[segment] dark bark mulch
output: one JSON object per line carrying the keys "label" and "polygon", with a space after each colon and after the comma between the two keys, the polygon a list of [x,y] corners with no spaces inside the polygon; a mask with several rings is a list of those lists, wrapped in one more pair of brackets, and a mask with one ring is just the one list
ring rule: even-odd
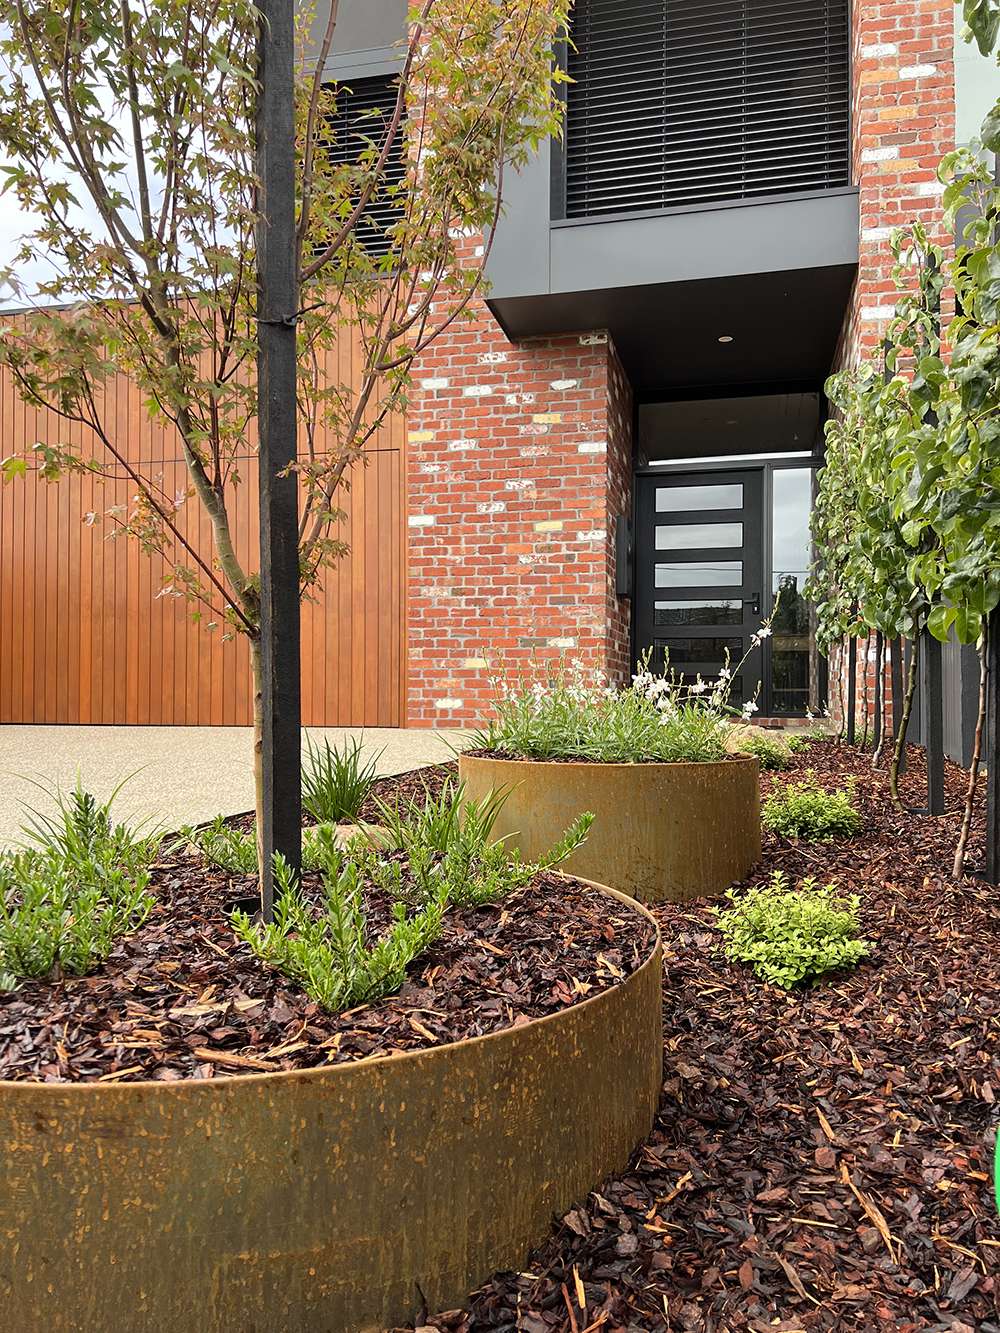
{"label": "dark bark mulch", "polygon": [[[142,928],[119,941],[103,968],[88,977],[27,984],[0,997],[0,1078],[51,1082],[173,1080],[306,1068],[430,1047],[507,1028],[557,1011],[621,983],[649,954],[653,932],[646,917],[580,883],[548,874],[496,906],[450,910],[440,939],[413,964],[399,994],[349,1013],[327,1014],[280,974],[260,962],[232,933],[225,906],[254,886],[185,857],[163,863],[157,870],[153,886],[158,902]],[[369,894],[369,927],[385,922],[389,905]]]}
{"label": "dark bark mulch", "polygon": [[[657,908],[665,939],[665,1084],[656,1128],[626,1170],[567,1214],[520,1274],[499,1274],[460,1311],[428,1321],[437,1328],[622,1333],[632,1330],[755,1330],[949,1330],[954,1333],[999,1330],[1000,1232],[991,1195],[992,1145],[1000,1086],[1000,893],[971,878],[949,880],[966,775],[949,768],[949,816],[901,817],[889,804],[885,774],[872,775],[866,757],[828,743],[813,743],[795,761],[797,772],[762,775],[765,790],[810,768],[830,788],[855,773],[866,824],[860,837],[827,845],[796,845],[765,835],[764,858],[751,883],[783,868],[793,880],[812,874],[861,894],[865,933],[876,945],[873,958],[853,972],[790,995],[760,983],[749,971],[725,962],[708,902]],[[911,805],[920,801],[923,772],[919,752],[913,751],[904,790]],[[983,828],[979,819],[969,864],[981,861]]]}

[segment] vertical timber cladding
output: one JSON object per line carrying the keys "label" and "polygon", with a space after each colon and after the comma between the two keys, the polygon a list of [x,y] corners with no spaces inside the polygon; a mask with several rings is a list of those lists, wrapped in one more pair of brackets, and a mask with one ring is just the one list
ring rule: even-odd
{"label": "vertical timber cladding", "polygon": [[[169,563],[159,556],[146,557],[132,538],[112,538],[108,519],[88,526],[87,516],[127,502],[134,489],[117,471],[113,480],[84,475],[46,484],[31,475],[0,486],[0,723],[171,725],[250,725],[251,693],[248,651],[241,637],[224,643],[222,628],[208,629],[209,613],[196,625],[186,600],[161,594]],[[347,516],[339,530],[351,551],[327,574],[322,590],[304,603],[302,628],[303,718],[306,725],[400,726],[403,722],[405,557],[405,421],[400,417],[388,422],[373,442],[367,466],[354,466],[350,488],[337,501]],[[135,386],[122,376],[107,386],[107,420],[130,456],[172,496],[186,487],[186,473],[173,432],[149,421]],[[0,457],[40,442],[62,442],[84,452],[90,443],[82,427],[25,406],[6,373],[0,376]],[[256,457],[249,448],[232,492],[237,550],[248,567],[256,568],[258,545]],[[211,533],[197,500],[191,498],[179,515],[184,532],[200,552],[211,553]],[[355,360],[350,347],[339,348],[340,376]]]}

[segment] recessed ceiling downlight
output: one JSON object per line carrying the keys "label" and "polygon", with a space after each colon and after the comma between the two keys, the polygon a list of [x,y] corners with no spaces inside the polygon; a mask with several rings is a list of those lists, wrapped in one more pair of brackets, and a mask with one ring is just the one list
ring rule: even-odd
{"label": "recessed ceiling downlight", "polygon": [[731,344],[734,340],[733,336],[729,335],[722,335],[718,337],[718,342],[721,344]]}

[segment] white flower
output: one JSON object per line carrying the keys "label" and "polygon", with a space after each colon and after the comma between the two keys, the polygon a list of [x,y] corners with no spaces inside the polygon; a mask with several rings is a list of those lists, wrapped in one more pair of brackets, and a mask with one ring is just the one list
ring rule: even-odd
{"label": "white flower", "polygon": [[708,688],[707,684],[699,678],[694,685],[689,686],[689,693],[695,695],[700,695],[706,692]]}
{"label": "white flower", "polygon": [[718,672],[720,681],[728,681],[731,677],[731,669],[727,666],[722,666]]}
{"label": "white flower", "polygon": [[743,721],[749,721],[753,715],[758,711],[758,705],[753,701],[747,701],[742,708]]}
{"label": "white flower", "polygon": [[612,686],[608,686],[603,691],[603,697],[607,699],[615,699],[618,695],[618,690]]}
{"label": "white flower", "polygon": [[662,713],[659,719],[659,725],[664,726],[668,724],[670,720],[670,716],[666,713]]}
{"label": "white flower", "polygon": [[770,625],[765,625],[760,628],[757,636],[755,637],[761,640],[771,636],[772,632]]}
{"label": "white flower", "polygon": [[646,697],[649,699],[654,699],[668,691],[669,687],[668,682],[660,677],[652,681],[647,690]]}

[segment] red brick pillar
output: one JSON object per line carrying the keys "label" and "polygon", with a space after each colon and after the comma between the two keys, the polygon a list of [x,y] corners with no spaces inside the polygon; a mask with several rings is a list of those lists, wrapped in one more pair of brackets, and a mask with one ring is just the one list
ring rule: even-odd
{"label": "red brick pillar", "polygon": [[840,364],[851,364],[877,348],[894,313],[893,261],[890,240],[893,230],[918,220],[926,226],[933,241],[946,245],[951,241],[944,228],[940,204],[942,188],[936,176],[941,157],[955,146],[954,6],[950,0],[855,0],[853,7],[853,178],[860,191],[861,237],[859,272],[841,344]]}
{"label": "red brick pillar", "polygon": [[408,725],[456,725],[483,721],[492,698],[485,664],[501,655],[511,667],[563,653],[622,678],[629,666],[629,603],[615,597],[615,528],[618,515],[631,509],[631,390],[606,334],[598,332],[511,344],[482,304],[474,319],[457,325],[438,339],[420,362],[408,413]]}

